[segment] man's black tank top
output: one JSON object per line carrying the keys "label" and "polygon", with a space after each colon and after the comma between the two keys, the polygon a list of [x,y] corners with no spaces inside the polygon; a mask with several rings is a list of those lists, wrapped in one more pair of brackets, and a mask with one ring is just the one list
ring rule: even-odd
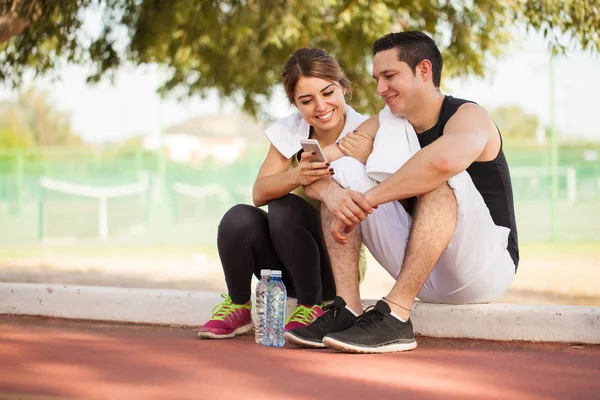
{"label": "man's black tank top", "polygon": [[[503,150],[501,137],[501,145],[500,150],[496,158],[490,161],[472,163],[466,170],[469,174],[476,188],[482,196],[489,210],[495,224],[501,226],[509,228],[510,232],[508,240],[508,251],[515,264],[515,269],[518,265],[519,259],[518,237],[515,217],[512,187],[508,165]],[[442,136],[446,124],[462,104],[467,103],[471,101],[445,96],[437,123],[431,128],[417,135],[422,148],[430,144]]]}

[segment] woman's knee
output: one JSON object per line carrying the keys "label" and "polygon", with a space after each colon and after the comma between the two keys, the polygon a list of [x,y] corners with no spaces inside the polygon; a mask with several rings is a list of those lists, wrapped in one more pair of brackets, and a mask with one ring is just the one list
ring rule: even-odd
{"label": "woman's knee", "polygon": [[318,213],[305,200],[293,194],[288,194],[282,197],[268,202],[268,216],[269,226],[271,233],[277,235],[285,232],[288,230],[289,226],[301,224],[305,219],[305,214],[308,212]]}
{"label": "woman's knee", "polygon": [[245,204],[239,204],[234,206],[225,213],[219,225],[219,235],[226,235],[244,232],[248,232],[261,228],[259,227],[267,222],[263,211],[256,207]]}

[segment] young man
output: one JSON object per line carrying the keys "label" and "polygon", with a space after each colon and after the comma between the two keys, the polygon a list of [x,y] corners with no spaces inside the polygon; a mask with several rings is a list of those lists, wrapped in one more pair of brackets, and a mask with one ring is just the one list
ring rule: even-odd
{"label": "young man", "polygon": [[[329,228],[331,235],[326,235],[338,296],[327,312],[308,327],[290,331],[285,335],[289,341],[307,347],[331,347],[341,351],[374,353],[409,350],[417,347],[409,314],[415,297],[426,302],[460,304],[492,301],[503,294],[513,279],[519,259],[517,234],[509,169],[503,152],[501,136],[486,110],[472,102],[443,95],[439,90],[442,67],[442,57],[433,40],[421,32],[390,33],[374,42],[373,76],[377,82],[377,91],[395,116],[406,118],[415,129],[421,148],[389,178],[379,183],[367,177],[364,165],[348,157],[338,160],[335,167],[338,183],[326,178],[307,188],[307,193],[323,202],[322,215],[324,228]],[[391,292],[363,314],[358,287],[356,256],[360,241],[359,229],[353,229],[359,221],[363,240],[374,256],[396,280]],[[416,201],[415,207],[402,207],[413,197]],[[379,124],[371,119],[366,124],[378,128]]]}

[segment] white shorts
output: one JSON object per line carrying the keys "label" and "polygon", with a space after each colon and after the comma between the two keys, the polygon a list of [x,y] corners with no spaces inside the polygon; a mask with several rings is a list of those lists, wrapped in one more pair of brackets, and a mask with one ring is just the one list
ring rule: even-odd
{"label": "white shorts", "polygon": [[[489,302],[498,298],[507,290],[515,275],[515,265],[507,249],[509,229],[495,224],[483,199],[473,183],[468,173],[465,171],[449,179],[448,184],[453,189],[458,205],[458,218],[456,228],[449,243],[419,293],[418,298],[423,302],[456,304]],[[381,205],[360,224],[362,240],[377,261],[396,279],[401,269],[412,222],[411,216],[397,200]],[[363,193],[379,183],[367,176],[365,166],[354,158],[344,157],[331,163],[336,172],[334,179],[343,187]]]}

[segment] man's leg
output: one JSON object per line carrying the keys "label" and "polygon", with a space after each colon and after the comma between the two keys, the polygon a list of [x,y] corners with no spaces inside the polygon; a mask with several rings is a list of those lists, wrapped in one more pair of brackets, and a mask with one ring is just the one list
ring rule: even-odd
{"label": "man's leg", "polygon": [[326,245],[329,255],[332,270],[336,286],[336,295],[342,297],[348,306],[358,315],[362,314],[362,306],[359,289],[359,274],[358,270],[361,242],[360,227],[355,228],[352,232],[346,234],[347,242],[344,246],[336,243],[333,237],[329,232],[329,227],[334,218],[333,214],[322,203],[321,210],[322,226]]}
{"label": "man's leg", "polygon": [[[366,311],[356,325],[345,331],[324,336],[323,344],[342,351],[375,353],[409,350],[416,347],[409,310],[416,295],[423,301],[456,304],[488,302],[500,296],[508,287],[514,276],[515,267],[507,248],[509,229],[495,225],[484,201],[467,172],[462,172],[431,192],[420,197],[401,268],[394,270],[393,258],[383,260],[391,264],[384,267],[398,279],[386,301],[382,300],[377,303],[374,309]],[[395,230],[402,236],[402,231],[395,223],[386,227],[387,234],[383,235],[376,229],[371,230],[383,241]],[[366,230],[365,224],[371,216],[362,223],[364,238]]]}
{"label": "man's leg", "polygon": [[[412,303],[450,241],[456,226],[457,216],[457,203],[451,188],[446,183],[419,198],[415,212],[403,262],[396,283],[386,301],[378,301],[374,308],[365,312],[361,320],[347,330],[327,335],[323,338],[323,345],[345,352],[368,353],[380,353],[411,350],[417,346],[414,336],[414,331],[409,316]],[[386,270],[393,271],[389,265]]]}
{"label": "man's leg", "polygon": [[[410,274],[411,265],[424,269],[421,276],[416,278],[417,283],[423,282],[423,275],[427,276],[416,297],[425,302],[453,304],[482,303],[492,301],[503,294],[513,280],[515,268],[507,248],[509,229],[495,224],[484,201],[467,172],[462,172],[435,190],[420,197],[415,215],[419,221],[417,230],[413,230],[413,220],[398,202],[391,202],[380,205],[360,226],[363,241],[377,260],[398,283],[388,297],[391,301],[401,304],[402,299],[396,293],[411,292],[403,296],[409,304],[402,304],[408,309],[416,287],[414,271]],[[408,241],[408,231],[410,231],[410,252]],[[403,270],[403,278],[398,277]],[[398,314],[406,316],[406,312]]]}
{"label": "man's leg", "polygon": [[[330,333],[346,330],[356,322],[358,315],[362,314],[362,305],[359,292],[359,258],[361,242],[360,231],[358,227],[348,234],[346,246],[335,243],[329,231],[333,216],[323,204],[321,208],[322,228],[336,286],[336,292],[337,296],[332,304],[328,307],[328,311],[309,326],[290,330],[283,335],[287,341],[304,347],[315,348],[322,348],[326,346],[322,343],[323,337]],[[365,186],[367,191],[371,186],[366,175],[365,166],[358,161],[347,157],[332,162],[332,166],[336,171],[335,179],[341,186],[346,188],[350,187]]]}
{"label": "man's leg", "polygon": [[286,332],[284,336],[287,341],[296,345],[309,348],[324,348],[325,346],[322,342],[323,337],[328,334],[345,330],[352,326],[362,312],[359,290],[359,264],[361,240],[359,228],[347,234],[347,244],[342,246],[336,243],[329,232],[329,227],[334,217],[322,204],[321,213],[323,233],[336,287],[336,297],[331,305],[326,306],[327,312],[308,326],[292,329]]}
{"label": "man's leg", "polygon": [[412,303],[435,266],[438,260],[447,247],[455,230],[457,221],[457,202],[453,190],[445,183],[432,191],[419,197],[417,203],[405,256],[397,281],[388,296],[390,308],[404,320],[408,320]]}
{"label": "man's leg", "polygon": [[[403,260],[411,222],[411,217],[399,202],[392,202],[381,205],[376,209],[350,233],[346,235],[348,242],[345,246],[337,244],[329,232],[329,228],[333,215],[322,205],[322,213],[323,229],[336,283],[337,295],[341,297],[347,302],[348,306],[358,314],[362,314],[362,304],[360,298],[358,272],[357,268],[361,239],[377,261],[395,278],[397,277]],[[334,162],[336,173],[334,180],[343,187],[363,193],[375,186],[377,182],[367,176],[366,169],[362,163],[350,157],[344,157]]]}
{"label": "man's leg", "polygon": [[495,224],[483,199],[467,172],[462,172],[448,181],[457,201],[458,209],[456,228],[448,245],[442,254],[417,296],[421,301],[428,302],[452,304],[485,303],[495,300],[507,290],[515,275],[515,266],[507,248],[510,229]]}

